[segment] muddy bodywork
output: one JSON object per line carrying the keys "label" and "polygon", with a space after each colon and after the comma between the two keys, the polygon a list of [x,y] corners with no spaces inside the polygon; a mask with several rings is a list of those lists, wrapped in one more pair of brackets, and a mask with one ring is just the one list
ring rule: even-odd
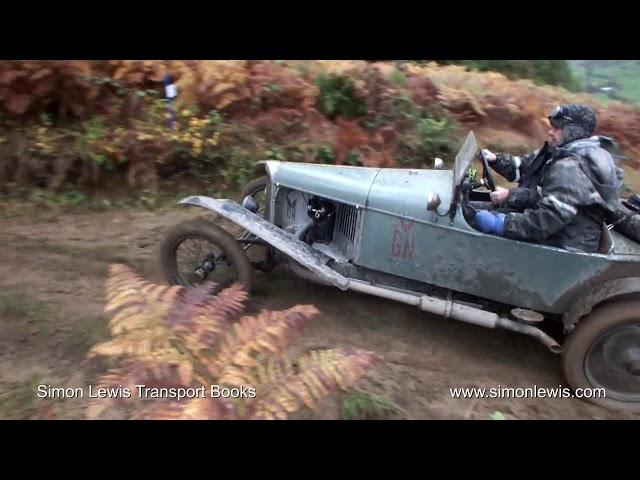
{"label": "muddy bodywork", "polygon": [[211,210],[235,223],[268,243],[280,251],[304,265],[317,275],[325,279],[330,283],[342,289],[346,288],[347,280],[342,276],[326,265],[330,258],[324,254],[314,249],[310,246],[295,239],[293,235],[281,229],[259,216],[243,208],[232,200],[219,200],[206,197],[193,196],[185,199],[179,203],[199,206]]}
{"label": "muddy bodywork", "polygon": [[618,278],[600,283],[593,281],[591,286],[584,289],[573,296],[569,309],[565,312],[563,320],[566,332],[569,332],[573,330],[581,318],[589,313],[598,305],[610,299],[631,295],[640,295],[640,277],[628,277],[624,278]]}
{"label": "muddy bodywork", "polygon": [[[477,152],[475,138],[470,134],[457,157],[453,170],[387,169],[288,163],[268,161],[261,163],[271,182],[268,215],[266,221],[228,200],[223,201],[193,196],[183,202],[208,208],[236,223],[336,286],[344,289],[347,279],[338,273],[340,264],[375,271],[504,304],[564,316],[566,326],[570,327],[596,304],[612,296],[640,292],[640,245],[614,232],[604,231],[608,254],[586,254],[487,235],[476,230],[466,221],[462,208],[458,188]],[[335,225],[331,241],[307,244],[300,241],[292,232],[309,221],[309,204],[313,197],[335,204]],[[427,210],[427,193],[440,195],[441,204],[435,212]]]}

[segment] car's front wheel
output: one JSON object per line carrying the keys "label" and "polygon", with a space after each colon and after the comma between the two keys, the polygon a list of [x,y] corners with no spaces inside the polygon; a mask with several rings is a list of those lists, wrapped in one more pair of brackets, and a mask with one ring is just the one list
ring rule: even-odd
{"label": "car's front wheel", "polygon": [[640,411],[640,299],[635,298],[610,302],[598,307],[578,324],[576,328],[568,337],[564,344],[562,360],[565,377],[576,394],[587,400],[605,407],[634,411]]}
{"label": "car's front wheel", "polygon": [[247,293],[251,291],[253,280],[253,269],[241,244],[224,230],[211,222],[203,219],[197,219],[183,222],[175,226],[168,231],[161,245],[161,262],[164,275],[169,283],[187,286],[195,286],[205,281],[211,281],[217,284],[217,291],[227,287],[236,282],[242,284]]}

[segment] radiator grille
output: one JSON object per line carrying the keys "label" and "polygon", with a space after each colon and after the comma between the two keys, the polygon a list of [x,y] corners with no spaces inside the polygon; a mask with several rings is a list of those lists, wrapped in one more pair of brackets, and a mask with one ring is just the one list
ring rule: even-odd
{"label": "radiator grille", "polygon": [[350,243],[354,243],[356,230],[358,220],[358,212],[355,207],[338,203],[337,220],[337,229]]}
{"label": "radiator grille", "polygon": [[334,233],[334,244],[344,256],[346,260],[353,260],[357,258],[358,247],[359,243],[359,235],[361,216],[361,211],[352,206],[341,204],[337,204],[336,221]]}

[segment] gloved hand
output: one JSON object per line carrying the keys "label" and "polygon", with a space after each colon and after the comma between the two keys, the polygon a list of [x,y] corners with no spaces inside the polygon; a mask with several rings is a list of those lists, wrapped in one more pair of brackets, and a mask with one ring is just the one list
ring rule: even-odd
{"label": "gloved hand", "polygon": [[504,226],[505,214],[499,213],[496,214],[486,210],[479,210],[475,216],[475,222],[478,228],[484,233],[493,234],[500,236],[504,236]]}
{"label": "gloved hand", "polygon": [[499,206],[503,204],[507,199],[509,195],[509,190],[502,187],[497,186],[495,191],[490,193],[490,197],[492,202],[495,206]]}
{"label": "gloved hand", "polygon": [[497,160],[497,156],[494,153],[487,149],[483,149],[482,151],[484,156],[487,160],[487,161],[491,163],[496,161]]}

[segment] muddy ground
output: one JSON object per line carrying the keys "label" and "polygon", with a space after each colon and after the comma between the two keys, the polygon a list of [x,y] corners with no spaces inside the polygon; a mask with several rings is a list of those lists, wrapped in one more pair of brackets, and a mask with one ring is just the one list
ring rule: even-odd
{"label": "muddy ground", "polygon": [[[108,338],[107,320],[103,313],[104,295],[103,287],[108,265],[113,262],[128,263],[150,280],[161,281],[156,253],[165,228],[185,219],[201,215],[200,211],[174,207],[154,211],[128,209],[99,212],[14,211],[5,209],[0,218],[0,397],[0,418],[83,418],[86,400],[45,401],[36,398],[36,385],[85,386],[93,382],[107,366],[95,361],[87,363],[84,356],[92,345]],[[511,332],[490,330],[429,315],[411,307],[384,300],[307,283],[284,272],[275,272],[270,275],[258,274],[249,309],[284,308],[301,303],[314,303],[322,312],[309,325],[300,343],[307,347],[353,346],[377,352],[384,358],[357,387],[358,391],[376,395],[396,404],[399,408],[390,418],[425,419],[488,419],[498,411],[507,419],[611,419],[640,417],[608,410],[574,399],[452,399],[448,390],[455,387],[557,387],[564,384],[559,359],[534,340]],[[342,396],[337,396],[323,403],[318,412],[302,412],[294,418],[336,419],[341,417]]]}

